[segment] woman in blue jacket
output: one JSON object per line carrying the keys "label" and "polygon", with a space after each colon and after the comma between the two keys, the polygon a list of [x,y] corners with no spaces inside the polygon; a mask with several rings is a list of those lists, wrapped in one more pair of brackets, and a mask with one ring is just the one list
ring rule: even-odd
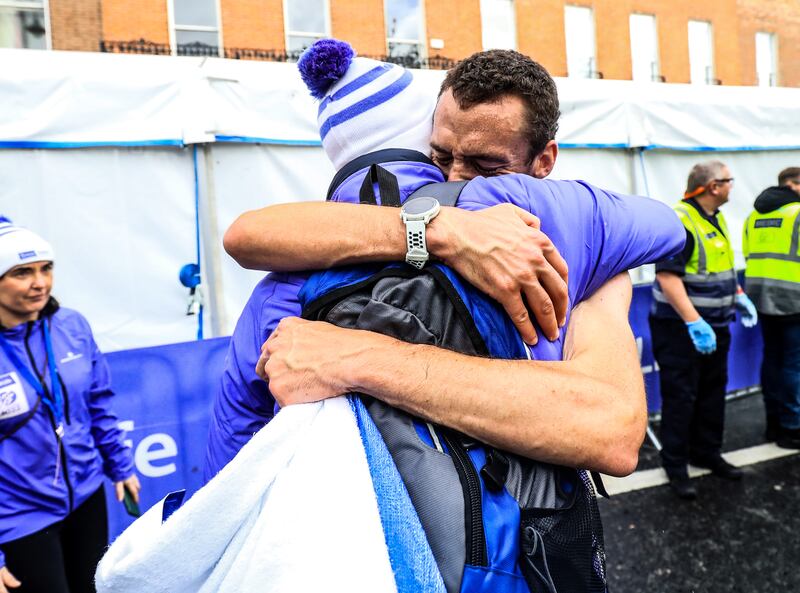
{"label": "woman in blue jacket", "polygon": [[110,376],[105,360],[95,344],[88,322],[78,312],[60,307],[51,294],[53,279],[53,250],[48,243],[36,234],[0,216],[0,593],[81,593],[94,591],[93,574],[107,544],[107,519],[103,486],[104,474],[114,481],[118,500],[122,500],[126,488],[137,502],[140,484],[135,474],[130,449],[123,444],[117,418],[111,410]]}

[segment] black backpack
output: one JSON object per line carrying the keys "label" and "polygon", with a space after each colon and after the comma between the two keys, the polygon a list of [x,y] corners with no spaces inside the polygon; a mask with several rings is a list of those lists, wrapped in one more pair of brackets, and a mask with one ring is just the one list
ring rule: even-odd
{"label": "black backpack", "polygon": [[[587,472],[535,461],[490,447],[456,431],[424,421],[367,396],[361,397],[390,451],[423,526],[448,592],[484,591],[570,593],[603,593],[607,591],[603,532],[593,486]],[[304,319],[324,320],[338,326],[375,331],[408,342],[429,344],[471,355],[511,359],[531,358],[529,350],[500,306],[443,265],[431,264],[421,271],[404,264],[347,266],[313,274],[300,293]],[[399,206],[399,192],[391,190],[391,174],[374,163],[366,176],[361,197],[368,202],[374,185],[382,186],[380,194],[383,205]],[[464,183],[430,184],[413,194],[436,197],[442,205],[455,205]]]}

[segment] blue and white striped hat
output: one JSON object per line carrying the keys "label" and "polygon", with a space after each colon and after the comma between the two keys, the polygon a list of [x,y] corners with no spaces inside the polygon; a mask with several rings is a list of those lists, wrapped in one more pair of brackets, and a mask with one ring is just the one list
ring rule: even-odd
{"label": "blue and white striped hat", "polygon": [[310,46],[297,62],[301,76],[314,97],[321,100],[318,112],[318,123],[323,147],[337,170],[361,155],[387,148],[405,148],[428,154],[433,112],[436,104],[435,92],[411,71],[398,65],[357,57],[348,43],[333,39],[322,39]]}
{"label": "blue and white striped hat", "polygon": [[42,261],[54,261],[54,252],[52,246],[40,236],[25,228],[16,226],[6,217],[0,215],[0,276],[2,276],[12,268],[24,264]]}

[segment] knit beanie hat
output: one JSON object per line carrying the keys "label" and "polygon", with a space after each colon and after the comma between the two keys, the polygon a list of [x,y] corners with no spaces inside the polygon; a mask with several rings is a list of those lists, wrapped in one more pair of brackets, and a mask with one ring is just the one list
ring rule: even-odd
{"label": "knit beanie hat", "polygon": [[314,97],[321,100],[318,112],[318,124],[323,147],[337,170],[357,157],[379,150],[390,148],[410,149],[429,154],[429,143],[432,127],[432,117],[436,102],[435,94],[412,72],[398,65],[357,57],[350,44],[334,39],[321,39],[310,46],[299,59],[298,66],[302,78]]}
{"label": "knit beanie hat", "polygon": [[54,253],[51,245],[38,235],[27,229],[16,226],[6,217],[0,215],[0,276],[2,276],[12,268],[19,265],[42,261],[54,261]]}

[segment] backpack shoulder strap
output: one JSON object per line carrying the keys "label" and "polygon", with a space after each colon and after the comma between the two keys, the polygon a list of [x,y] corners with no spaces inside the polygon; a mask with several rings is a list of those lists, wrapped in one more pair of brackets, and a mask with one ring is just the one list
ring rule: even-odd
{"label": "backpack shoulder strap", "polygon": [[373,187],[377,184],[382,207],[387,206],[399,208],[401,204],[399,186],[396,176],[376,164],[372,164],[364,178],[359,194],[360,203],[365,204],[377,205]]}
{"label": "backpack shoulder strap", "polygon": [[469,181],[463,181],[445,182],[433,183],[423,186],[415,191],[408,199],[422,196],[435,198],[439,202],[441,206],[455,206],[462,191]]}

